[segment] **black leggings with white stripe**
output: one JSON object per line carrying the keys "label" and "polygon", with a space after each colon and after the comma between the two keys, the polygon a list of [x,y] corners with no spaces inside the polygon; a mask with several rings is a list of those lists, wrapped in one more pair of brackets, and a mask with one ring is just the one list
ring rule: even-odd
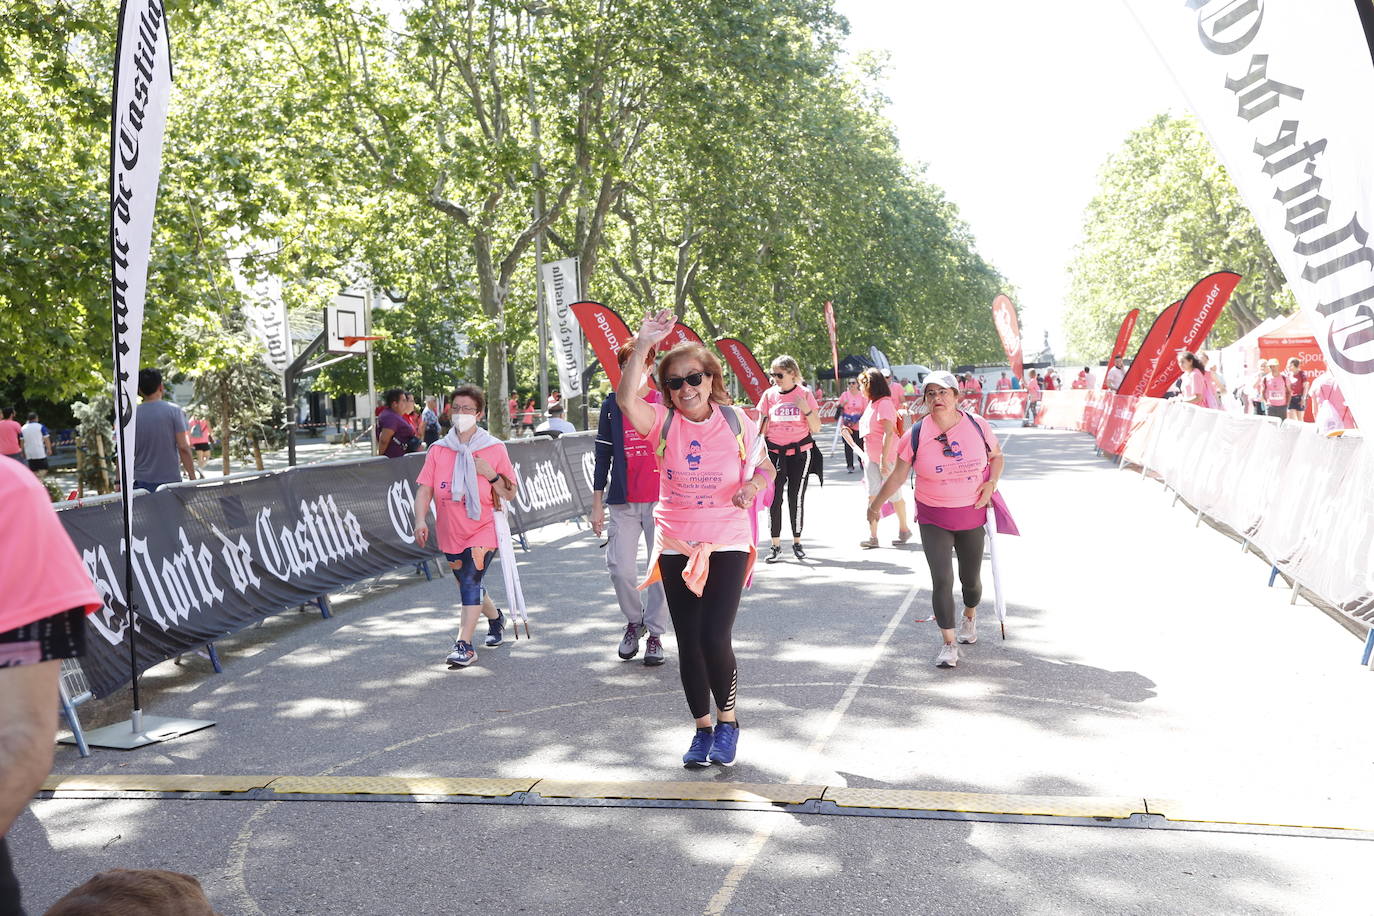
{"label": "black leggings with white stripe", "polygon": [[734,710],[737,685],[736,661],[732,641],[732,631],[744,583],[749,553],[739,551],[722,551],[710,555],[710,572],[700,598],[685,585],[682,576],[688,558],[683,555],[663,554],[658,560],[668,607],[678,644],[680,676],[692,717],[699,719],[709,715],[712,695],[719,710]]}
{"label": "black leggings with white stripe", "polygon": [[770,535],[775,539],[780,537],[782,529],[783,496],[785,491],[789,503],[791,528],[794,539],[801,538],[804,516],[804,505],[807,481],[813,457],[816,453],[815,447],[788,456],[774,450],[770,443],[770,458],[776,470],[773,501],[770,507]]}

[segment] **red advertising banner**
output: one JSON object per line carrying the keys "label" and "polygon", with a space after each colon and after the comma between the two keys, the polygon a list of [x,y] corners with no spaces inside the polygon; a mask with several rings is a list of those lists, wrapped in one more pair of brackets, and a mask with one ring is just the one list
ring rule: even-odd
{"label": "red advertising banner", "polygon": [[[1139,316],[1139,308],[1133,308],[1127,314],[1122,321],[1107,364],[1107,371],[1109,372],[1117,359],[1124,356]],[[1105,371],[1101,388],[1106,388],[1107,381]]]}
{"label": "red advertising banner", "polygon": [[720,338],[715,343],[717,349],[721,352],[730,368],[735,374],[750,401],[756,404],[768,386],[767,376],[747,345],[734,338]]}
{"label": "red advertising banner", "polygon": [[677,322],[669,333],[658,346],[659,352],[665,352],[682,343],[690,343],[703,344],[701,338],[688,326],[681,322]]}
{"label": "red advertising banner", "polygon": [[571,307],[587,340],[593,349],[613,387],[619,384],[620,374],[616,352],[632,335],[626,324],[614,310],[607,306],[591,301],[573,303]]}
{"label": "red advertising banner", "polygon": [[1177,361],[1178,351],[1196,351],[1202,344],[1217,320],[1241,278],[1239,274],[1227,270],[1211,274],[1195,284],[1183,301],[1163,350],[1162,358],[1147,384],[1144,394],[1151,397],[1161,397],[1181,374]]}
{"label": "red advertising banner", "polygon": [[1024,390],[1004,390],[988,394],[983,416],[990,420],[1020,420],[1025,416],[1028,392]]}
{"label": "red advertising banner", "polygon": [[965,395],[960,398],[958,402],[958,409],[968,413],[982,414],[980,410],[982,397],[979,395]]}
{"label": "red advertising banner", "polygon": [[1105,454],[1120,455],[1131,440],[1143,427],[1155,410],[1164,403],[1161,399],[1115,396],[1109,403],[1109,407],[1096,436],[1098,446]]}
{"label": "red advertising banner", "polygon": [[1014,377],[1021,378],[1024,370],[1021,337],[1015,307],[1007,295],[998,295],[992,302],[993,320],[1008,358]]}
{"label": "red advertising banner", "polygon": [[840,381],[837,342],[837,327],[832,302],[827,300],[824,304],[825,321],[827,325],[832,349],[832,363],[835,380],[838,387]]}
{"label": "red advertising banner", "polygon": [[1157,316],[1117,390],[1120,395],[1142,397],[1154,374],[1163,355],[1176,318],[1182,306],[1182,301],[1172,304]]}

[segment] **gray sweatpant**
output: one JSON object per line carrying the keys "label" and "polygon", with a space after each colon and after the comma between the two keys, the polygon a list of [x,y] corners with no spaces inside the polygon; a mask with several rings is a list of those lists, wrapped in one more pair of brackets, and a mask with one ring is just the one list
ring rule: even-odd
{"label": "gray sweatpant", "polygon": [[640,538],[651,556],[655,533],[654,510],[656,502],[613,504],[608,506],[608,540],[606,562],[621,609],[629,623],[648,625],[649,633],[660,636],[666,632],[669,619],[663,586],[657,581],[641,592],[636,587],[643,577],[638,568]]}

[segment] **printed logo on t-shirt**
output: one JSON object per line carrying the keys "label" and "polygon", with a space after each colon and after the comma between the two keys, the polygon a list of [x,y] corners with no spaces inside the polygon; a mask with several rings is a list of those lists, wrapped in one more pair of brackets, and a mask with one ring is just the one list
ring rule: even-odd
{"label": "printed logo on t-shirt", "polygon": [[701,453],[702,447],[700,442],[695,439],[689,442],[686,454],[687,465],[689,470],[694,471],[699,468],[701,460]]}

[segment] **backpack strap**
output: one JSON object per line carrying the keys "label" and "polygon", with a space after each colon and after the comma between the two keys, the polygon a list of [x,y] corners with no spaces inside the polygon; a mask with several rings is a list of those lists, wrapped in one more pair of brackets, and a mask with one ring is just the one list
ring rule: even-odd
{"label": "backpack strap", "polygon": [[[912,452],[913,458],[912,463],[915,464],[915,457],[919,443],[920,431],[925,418],[924,417],[914,424],[911,431]],[[990,455],[991,449],[981,425],[971,416],[967,412],[960,410],[960,414],[964,417],[968,419],[978,432],[985,446],[986,452]]]}
{"label": "backpack strap", "polygon": [[[738,411],[740,409],[725,404],[722,409],[727,424],[736,439],[739,457],[742,463],[747,459],[743,426]],[[676,411],[669,407],[661,428],[655,451],[657,458],[662,459],[666,452],[668,431]]]}

